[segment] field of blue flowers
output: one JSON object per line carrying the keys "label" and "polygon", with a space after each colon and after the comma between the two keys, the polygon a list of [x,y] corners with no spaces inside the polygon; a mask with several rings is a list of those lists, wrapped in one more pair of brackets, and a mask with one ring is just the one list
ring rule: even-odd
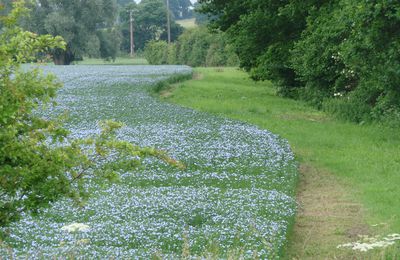
{"label": "field of blue flowers", "polygon": [[271,259],[280,254],[295,213],[294,189],[297,177],[297,169],[293,154],[287,142],[272,133],[244,123],[214,116],[163,102],[149,94],[155,83],[177,74],[192,74],[191,68],[183,66],[46,66],[43,70],[56,74],[64,84],[57,97],[58,106],[46,110],[42,115],[51,117],[68,111],[69,117],[66,124],[73,137],[86,137],[99,131],[97,122],[108,119],[124,122],[125,126],[118,133],[119,138],[144,146],[154,147],[164,151],[187,166],[184,170],[175,168],[155,159],[146,159],[139,169],[121,174],[121,179],[115,183],[101,183],[95,180],[87,180],[87,188],[90,192],[90,198],[83,207],[78,207],[70,200],[60,200],[33,216],[27,215],[7,229],[10,235],[0,249],[0,255],[11,258],[45,259],[54,257],[93,258],[103,259],[112,258],[148,259],[153,256],[160,256],[164,259],[175,259],[181,257],[185,252],[192,257],[204,256],[211,251],[220,258],[228,258],[229,252],[238,251],[243,258],[254,258]]}

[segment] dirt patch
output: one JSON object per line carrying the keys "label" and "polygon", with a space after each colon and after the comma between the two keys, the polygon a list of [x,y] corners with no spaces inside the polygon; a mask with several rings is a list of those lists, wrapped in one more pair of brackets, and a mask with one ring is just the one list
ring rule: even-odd
{"label": "dirt patch", "polygon": [[169,86],[167,89],[162,90],[159,94],[161,98],[168,98],[172,95],[176,88],[176,86],[174,85]]}
{"label": "dirt patch", "polygon": [[297,198],[299,205],[298,213],[296,220],[290,245],[288,246],[286,258],[289,259],[358,259],[351,250],[343,250],[335,248],[340,244],[353,241],[360,235],[369,235],[370,231],[363,219],[363,211],[362,206],[351,199],[349,192],[350,188],[343,185],[331,174],[325,171],[317,169],[309,165],[304,164],[300,166],[300,177]]}
{"label": "dirt patch", "polygon": [[298,112],[296,113],[284,113],[278,116],[281,119],[289,121],[298,120],[305,120],[315,122],[324,122],[328,121],[328,117],[326,115],[320,114],[314,114],[306,113],[302,114]]}

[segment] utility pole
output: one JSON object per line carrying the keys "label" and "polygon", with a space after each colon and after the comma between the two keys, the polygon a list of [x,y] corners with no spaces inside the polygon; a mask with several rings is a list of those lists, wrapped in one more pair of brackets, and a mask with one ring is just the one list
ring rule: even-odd
{"label": "utility pole", "polygon": [[167,24],[168,40],[168,44],[172,43],[171,42],[171,32],[170,19],[169,0],[166,0],[167,10]]}
{"label": "utility pole", "polygon": [[134,23],[133,14],[133,10],[129,10],[130,18],[130,53],[131,57],[134,57],[134,34],[133,21]]}

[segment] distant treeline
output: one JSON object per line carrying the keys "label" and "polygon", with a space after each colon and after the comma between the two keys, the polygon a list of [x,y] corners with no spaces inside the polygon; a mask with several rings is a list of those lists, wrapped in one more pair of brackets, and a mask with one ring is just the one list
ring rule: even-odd
{"label": "distant treeline", "polygon": [[284,0],[200,0],[203,10],[215,19],[212,26],[226,32],[240,59],[240,66],[250,72],[252,78],[259,80],[271,80],[279,87],[279,93],[285,96],[306,100],[318,107],[329,111],[345,119],[358,122],[375,120],[400,123],[400,1],[388,0],[309,0],[302,1]]}
{"label": "distant treeline", "polygon": [[[25,1],[26,5],[30,10],[29,15],[20,18],[19,25],[25,29],[41,35],[48,34],[55,36],[62,36],[67,43],[66,50],[58,49],[52,52],[53,61],[57,64],[67,65],[84,57],[101,58],[111,61],[121,54],[125,55],[130,52],[130,21],[132,16],[135,50],[142,50],[146,42],[156,39],[161,40],[167,39],[167,8],[164,0],[142,0],[139,4],[132,0],[88,0],[82,1],[60,0],[37,0],[35,1]],[[171,21],[171,40],[175,41],[184,29],[174,20],[192,17],[194,12],[190,0],[169,0],[169,14]],[[11,0],[0,0],[0,14],[7,14],[15,1]]]}
{"label": "distant treeline", "polygon": [[164,41],[152,41],[148,42],[144,50],[145,57],[150,64],[183,64],[196,67],[199,66],[238,66],[239,62],[238,57],[235,53],[232,45],[228,44],[224,33],[210,33],[208,29],[204,27],[200,27],[196,28],[190,29],[184,31],[175,42],[169,45]]}

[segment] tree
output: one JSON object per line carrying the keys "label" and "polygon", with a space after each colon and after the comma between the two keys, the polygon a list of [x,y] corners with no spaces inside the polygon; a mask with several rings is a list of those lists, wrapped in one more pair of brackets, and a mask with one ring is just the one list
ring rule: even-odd
{"label": "tree", "polygon": [[299,79],[304,84],[303,97],[314,104],[332,112],[344,119],[357,122],[375,120],[385,120],[391,123],[395,122],[400,123],[400,55],[398,51],[400,46],[400,2],[380,0],[372,1],[338,0],[323,6],[309,16],[307,27],[303,33],[301,38],[295,45],[292,51],[292,65]]}
{"label": "tree", "polygon": [[202,11],[212,16],[212,27],[226,31],[240,59],[241,67],[249,71],[252,78],[258,80],[272,80],[278,87],[280,94],[291,97],[304,99],[318,107],[331,111],[344,119],[358,122],[372,120],[400,121],[400,91],[398,87],[400,81],[399,48],[400,5],[399,1],[376,0],[372,1],[342,0],[308,0],[304,1],[288,0],[200,0]]}
{"label": "tree", "polygon": [[127,5],[136,2],[133,0],[117,0],[117,4],[123,7]]}
{"label": "tree", "polygon": [[194,7],[193,14],[193,15],[195,19],[195,23],[199,25],[204,25],[208,24],[211,19],[210,20],[209,15],[206,14],[201,12],[202,8],[202,6],[200,3],[196,2],[193,6]]}
{"label": "tree", "polygon": [[297,78],[290,64],[290,51],[295,41],[299,39],[306,26],[306,20],[308,12],[325,1],[321,1],[311,0],[307,1],[279,0],[261,0],[251,1],[233,0],[225,1],[219,0],[205,1],[201,0],[202,7],[202,11],[208,13],[212,16],[212,23],[213,27],[226,31],[240,59],[240,64],[245,70],[249,71],[253,79],[259,80],[272,79],[280,89],[280,93],[292,97],[295,95],[295,90],[301,85]]}
{"label": "tree", "polygon": [[109,29],[99,30],[96,34],[99,40],[100,48],[99,47],[100,57],[105,60],[109,60],[112,59],[114,62],[120,48],[121,42],[121,36],[120,31],[114,28],[113,29]]}
{"label": "tree", "polygon": [[217,32],[212,33],[205,27],[200,26],[200,27],[185,30],[175,43],[170,45],[165,41],[151,41],[147,43],[144,52],[146,58],[150,64],[183,64],[191,66],[238,66],[238,60],[237,56],[232,49],[231,45],[227,44],[225,33]]}
{"label": "tree", "polygon": [[[80,59],[87,53],[96,53],[92,48],[101,44],[91,44],[101,39],[97,35],[98,30],[113,28],[116,19],[117,7],[115,0],[88,0],[84,1],[76,0],[39,0],[33,2],[30,6],[33,11],[31,17],[25,21],[24,25],[26,29],[41,34],[50,34],[54,36],[59,35],[63,37],[67,44],[66,50],[58,49],[54,51],[54,60],[55,64],[69,64],[76,59]],[[112,41],[114,38],[108,38],[107,41]]]}
{"label": "tree", "polygon": [[176,20],[177,19],[187,19],[192,17],[193,13],[191,7],[192,9],[192,4],[190,0],[169,0],[170,9]]}
{"label": "tree", "polygon": [[[143,0],[138,4],[134,4],[127,5],[125,9],[120,14],[122,25],[122,32],[123,38],[122,49],[128,53],[130,49],[130,41],[129,18],[129,11],[132,10],[134,19],[135,41],[135,49],[143,49],[146,43],[152,40],[167,40],[167,26],[166,7],[163,0]],[[174,42],[184,29],[172,19],[171,22],[171,40]]]}

